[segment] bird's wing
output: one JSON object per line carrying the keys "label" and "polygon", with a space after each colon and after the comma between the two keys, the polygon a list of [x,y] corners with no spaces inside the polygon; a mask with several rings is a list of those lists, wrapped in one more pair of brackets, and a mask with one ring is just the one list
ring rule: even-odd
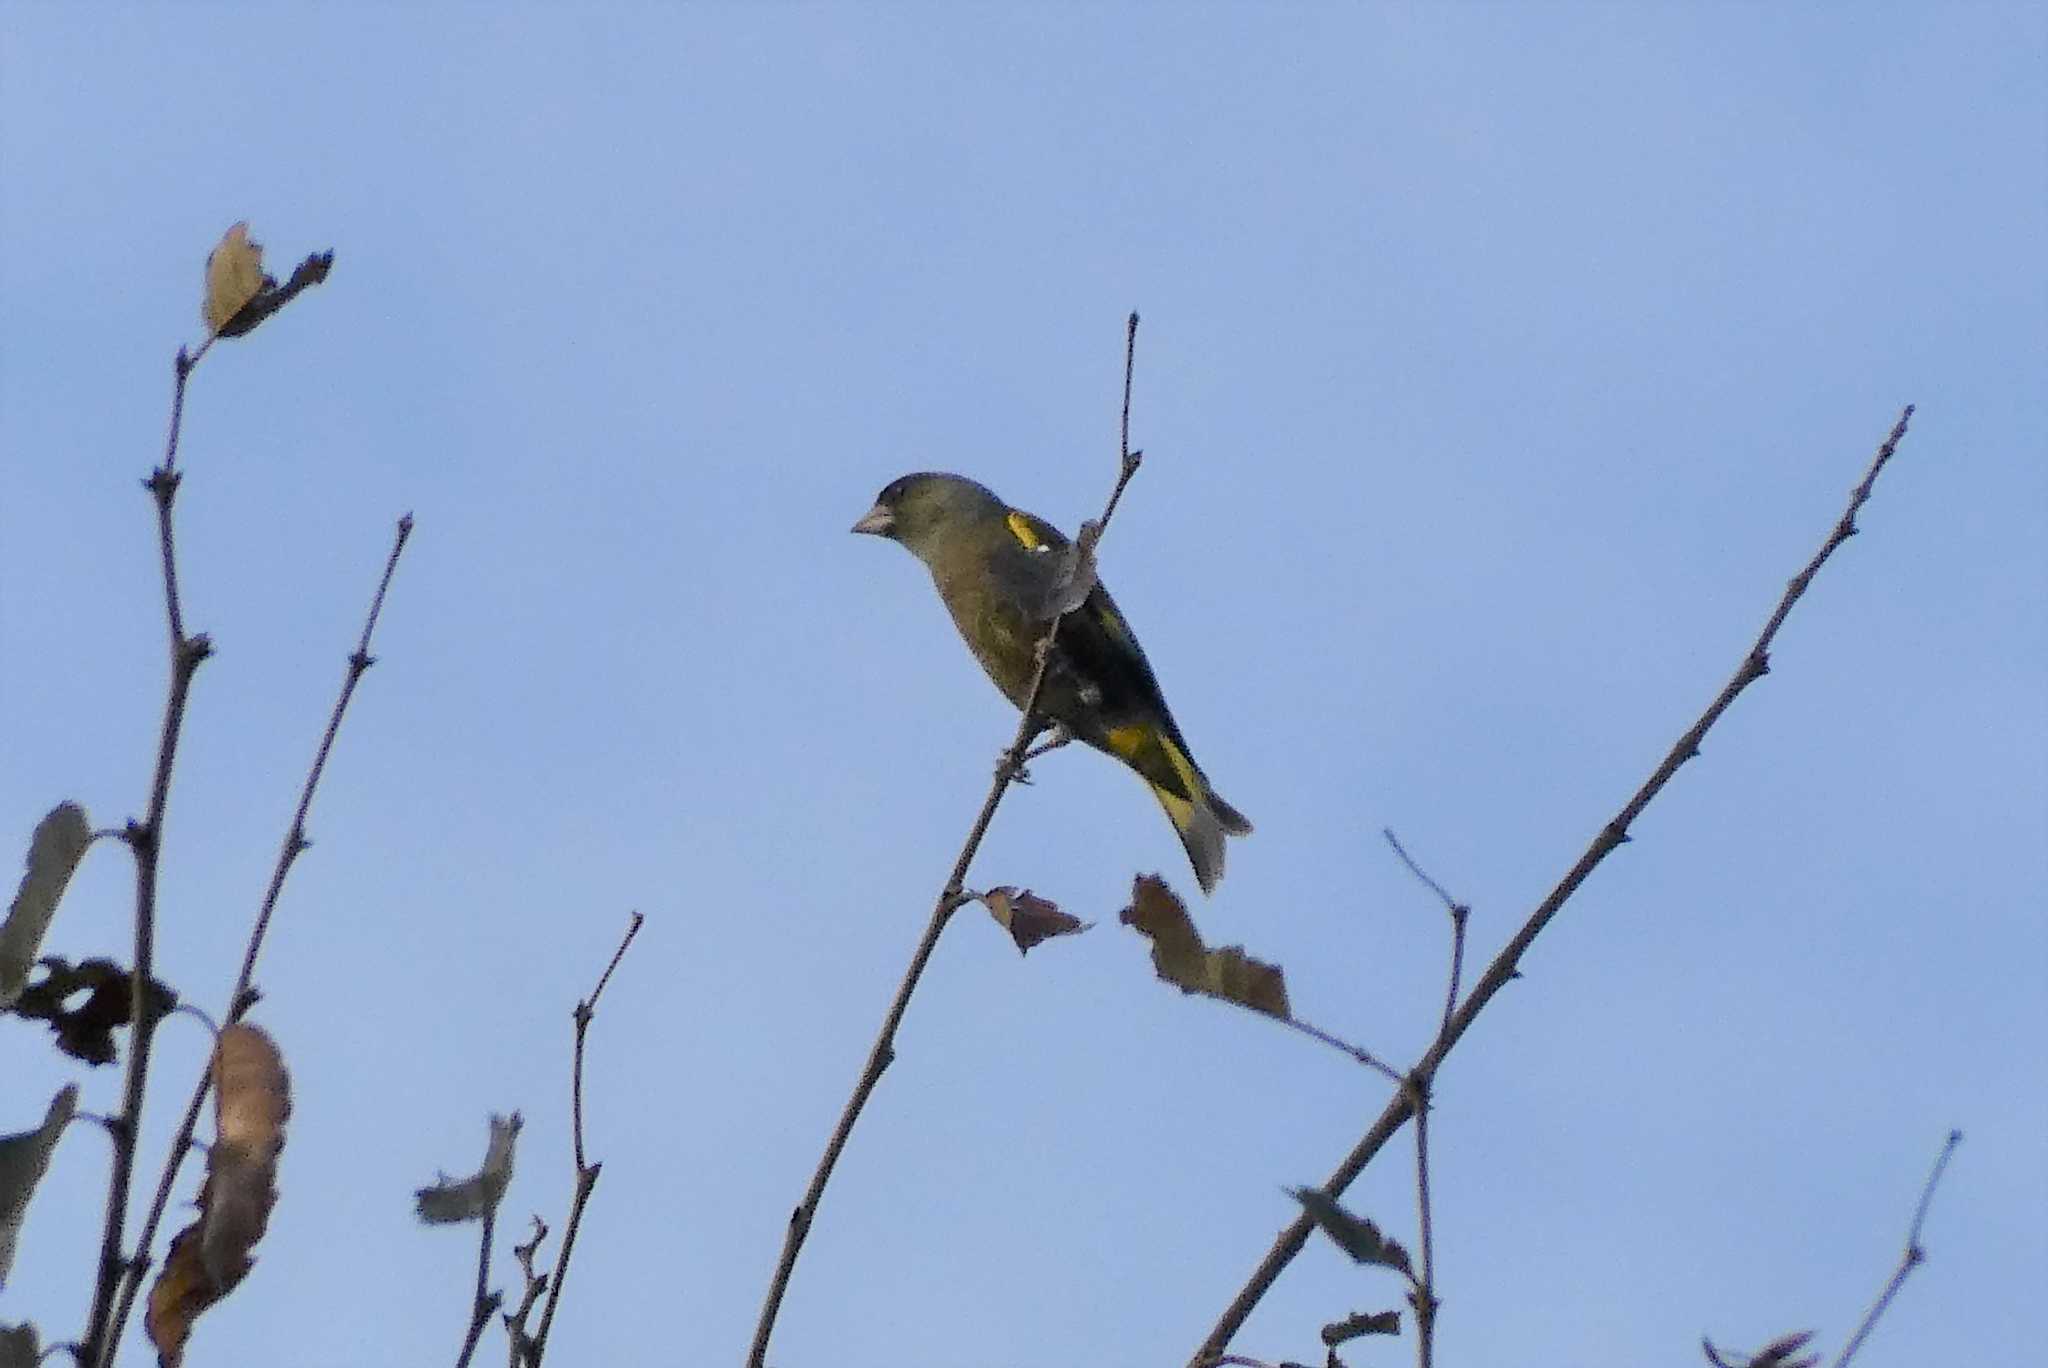
{"label": "bird's wing", "polygon": [[[1098,581],[1082,604],[1061,622],[1056,662],[1095,698],[1084,710],[1062,709],[1074,715],[1060,717],[1083,739],[1126,760],[1157,785],[1183,800],[1196,797],[1189,776],[1170,758],[1176,749],[1185,758],[1186,748],[1144,650],[1106,589]],[[1008,529],[1029,556],[1012,572],[1015,579],[1031,578],[1025,592],[1047,595],[1058,560],[1056,554],[1069,540],[1048,522],[1020,510],[1012,510],[1007,517]],[[1173,743],[1170,748],[1159,745],[1155,730]]]}

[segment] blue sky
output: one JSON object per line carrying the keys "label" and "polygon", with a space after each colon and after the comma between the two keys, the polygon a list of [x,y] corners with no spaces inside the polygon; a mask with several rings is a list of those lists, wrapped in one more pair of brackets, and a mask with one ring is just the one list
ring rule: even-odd
{"label": "blue sky", "polygon": [[[2047,1270],[2047,726],[2045,21],[2024,6],[1265,8],[136,9],[116,16],[23,4],[0,26],[0,704],[0,830],[19,847],[50,804],[74,797],[107,825],[141,809],[162,699],[162,620],[144,475],[160,453],[174,347],[193,340],[204,253],[244,217],[276,267],[332,246],[333,279],[194,377],[179,512],[188,620],[218,643],[196,686],[168,829],[161,959],[167,979],[217,1012],[398,513],[419,520],[259,977],[297,1089],[278,1210],[250,1281],[197,1328],[193,1361],[451,1362],[466,1317],[472,1238],[413,1224],[411,1189],[477,1159],[488,1111],[526,1112],[509,1222],[566,1204],[569,1018],[635,907],[649,918],[592,1031],[588,1130],[604,1168],[552,1350],[562,1363],[737,1362],[794,1204],[1012,725],[907,555],[844,530],[895,474],[956,468],[1066,526],[1097,510],[1113,479],[1123,315],[1142,311],[1133,437],[1148,453],[1102,556],[1204,767],[1257,824],[1200,924],[1285,965],[1300,1013],[1397,1060],[1419,1050],[1443,988],[1444,917],[1379,843],[1387,825],[1473,909],[1473,955],[1494,951],[1723,682],[1904,403],[1921,409],[1899,459],[1755,687],[1553,927],[1444,1072],[1434,1128],[1443,1363],[1685,1363],[1703,1332],[1740,1347],[1801,1326],[1837,1346],[1892,1267],[1924,1171],[1951,1125],[1969,1136],[1927,1225],[1929,1254],[1861,1363],[2019,1362]],[[791,1365],[1179,1363],[1292,1212],[1282,1185],[1319,1181],[1384,1103],[1383,1084],[1286,1031],[1160,987],[1116,915],[1136,871],[1193,884],[1151,799],[1110,762],[1078,750],[1048,759],[1001,813],[970,882],[1027,884],[1099,925],[1025,959],[975,915],[949,930],[799,1266],[773,1359]],[[0,1312],[74,1334],[88,1297],[107,1147],[82,1127],[60,1146]],[[1313,1358],[1320,1323],[1400,1295],[1315,1245],[1239,1337],[1244,1353]],[[129,865],[101,847],[75,881],[48,948],[126,953]],[[0,1032],[5,1131],[27,1127],[75,1069],[19,1024]],[[185,1019],[162,1033],[145,1174],[207,1042]],[[1354,1207],[1413,1236],[1406,1143],[1353,1188]],[[83,1105],[111,1111],[120,1080],[102,1070]]]}

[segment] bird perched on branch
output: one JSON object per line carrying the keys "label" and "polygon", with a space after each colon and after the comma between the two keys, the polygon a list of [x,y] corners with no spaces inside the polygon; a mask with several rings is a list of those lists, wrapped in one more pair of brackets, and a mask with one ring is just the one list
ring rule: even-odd
{"label": "bird perched on branch", "polygon": [[[1019,709],[1029,706],[1039,647],[1055,614],[1068,608],[1048,662],[1036,712],[1066,734],[1122,761],[1147,783],[1176,829],[1204,892],[1212,891],[1224,868],[1224,837],[1250,833],[1252,824],[1213,790],[1174,722],[1145,654],[1106,590],[1089,577],[1076,584],[1074,549],[1068,538],[1041,518],[1010,507],[983,485],[952,473],[915,473],[889,483],[851,531],[883,536],[901,544],[926,565],[961,635],[998,689]],[[1082,593],[1078,603],[1062,602],[1062,595]]]}

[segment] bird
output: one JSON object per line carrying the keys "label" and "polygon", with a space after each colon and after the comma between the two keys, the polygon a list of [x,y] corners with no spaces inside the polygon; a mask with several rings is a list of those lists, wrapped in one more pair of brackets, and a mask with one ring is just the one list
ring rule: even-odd
{"label": "bird", "polygon": [[1095,581],[1077,606],[1059,601],[1073,586],[1069,538],[1038,516],[1010,506],[986,486],[957,474],[920,471],[892,480],[850,530],[896,541],[925,564],[958,631],[992,682],[1020,711],[1029,706],[1039,647],[1056,612],[1069,606],[1048,659],[1036,712],[1056,729],[1056,745],[1075,738],[1121,762],[1143,779],[1172,822],[1203,892],[1211,893],[1224,872],[1225,837],[1250,834],[1252,824],[1213,789],[1175,723],[1147,657],[1107,590]]}

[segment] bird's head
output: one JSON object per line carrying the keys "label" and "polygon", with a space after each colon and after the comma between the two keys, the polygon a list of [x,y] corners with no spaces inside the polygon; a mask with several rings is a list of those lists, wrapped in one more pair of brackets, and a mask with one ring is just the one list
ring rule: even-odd
{"label": "bird's head", "polygon": [[929,562],[944,537],[993,516],[999,520],[1008,509],[992,491],[974,481],[953,474],[926,472],[906,475],[891,482],[879,494],[872,508],[852,525],[851,531],[883,536],[898,542],[920,558]]}

